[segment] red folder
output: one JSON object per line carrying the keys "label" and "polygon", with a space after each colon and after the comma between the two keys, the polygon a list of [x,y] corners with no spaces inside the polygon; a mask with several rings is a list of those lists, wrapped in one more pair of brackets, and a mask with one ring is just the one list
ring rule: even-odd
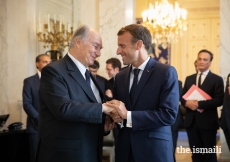
{"label": "red folder", "polygon": [[[183,99],[188,100],[195,100],[199,101],[204,100],[209,100],[213,98],[210,96],[205,92],[195,85],[193,84],[190,88],[183,97]],[[204,110],[205,109],[198,109],[196,110],[202,113]]]}

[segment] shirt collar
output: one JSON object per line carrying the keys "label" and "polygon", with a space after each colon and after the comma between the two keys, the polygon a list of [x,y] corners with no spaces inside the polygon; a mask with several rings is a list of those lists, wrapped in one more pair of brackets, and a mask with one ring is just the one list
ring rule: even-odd
{"label": "shirt collar", "polygon": [[[149,56],[142,64],[138,67],[137,68],[143,71],[144,71],[145,68],[150,58]],[[132,69],[135,69],[136,67],[135,68],[132,64]]]}
{"label": "shirt collar", "polygon": [[[202,71],[202,75],[206,75],[207,77],[207,73],[208,74],[210,70],[209,69],[207,70],[203,72]],[[198,74],[200,75],[201,72],[199,70]]]}
{"label": "shirt collar", "polygon": [[68,52],[68,55],[78,68],[81,73],[85,79],[85,74],[87,68],[88,70],[88,67],[86,67],[80,62],[76,59]]}
{"label": "shirt collar", "polygon": [[38,69],[37,72],[40,80],[41,76],[41,73]]}

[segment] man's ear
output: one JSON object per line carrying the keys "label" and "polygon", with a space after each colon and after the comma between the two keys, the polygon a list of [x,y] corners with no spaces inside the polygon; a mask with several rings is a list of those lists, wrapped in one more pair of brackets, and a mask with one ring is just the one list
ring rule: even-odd
{"label": "man's ear", "polygon": [[141,49],[141,48],[143,45],[143,41],[142,40],[138,40],[136,43],[137,50]]}
{"label": "man's ear", "polygon": [[80,49],[82,41],[81,39],[77,38],[75,38],[75,44],[74,42],[75,47],[79,48]]}
{"label": "man's ear", "polygon": [[36,67],[38,70],[38,66],[39,62],[36,62]]}
{"label": "man's ear", "polygon": [[119,72],[119,68],[117,67],[115,67],[115,71],[118,73]]}

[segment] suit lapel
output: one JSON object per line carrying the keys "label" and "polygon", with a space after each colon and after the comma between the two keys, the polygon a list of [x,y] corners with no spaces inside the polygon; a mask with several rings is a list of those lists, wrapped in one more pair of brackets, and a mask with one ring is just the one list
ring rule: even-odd
{"label": "suit lapel", "polygon": [[200,89],[201,87],[201,89],[205,87],[205,86],[209,86],[208,85],[207,83],[211,80],[212,76],[212,73],[213,72],[209,71],[205,79],[201,85]]}
{"label": "suit lapel", "polygon": [[155,60],[150,57],[150,59],[147,64],[138,83],[134,97],[134,102],[132,104],[132,108],[133,108],[142,90],[146,84],[154,69],[155,63],[156,63]]}
{"label": "suit lapel", "polygon": [[36,75],[35,73],[35,78],[34,78],[36,86],[39,87],[40,85],[40,81],[38,73]]}
{"label": "suit lapel", "polygon": [[192,81],[191,79],[192,83],[192,84],[196,85],[196,80],[197,74],[194,74],[192,77]]}
{"label": "suit lapel", "polygon": [[106,102],[106,99],[104,94],[100,88],[99,84],[98,83],[95,79],[95,76],[94,78],[90,72],[90,74],[91,78],[97,88],[99,92],[99,94],[101,98],[102,103]]}
{"label": "suit lapel", "polygon": [[[123,69],[127,72],[125,72],[124,80],[125,82],[124,83],[124,87],[126,87],[125,92],[125,98],[127,105],[126,106],[128,110],[131,110],[131,103],[129,93],[130,79],[130,75],[132,68],[132,66],[128,67],[130,68]],[[116,83],[116,80],[115,81]]]}
{"label": "suit lapel", "polygon": [[98,102],[97,101],[90,86],[88,86],[84,78],[81,73],[77,67],[68,55],[67,55],[62,59],[64,59],[66,63],[67,69],[70,73],[70,74],[73,78],[79,85],[83,90],[88,97],[94,102]]}

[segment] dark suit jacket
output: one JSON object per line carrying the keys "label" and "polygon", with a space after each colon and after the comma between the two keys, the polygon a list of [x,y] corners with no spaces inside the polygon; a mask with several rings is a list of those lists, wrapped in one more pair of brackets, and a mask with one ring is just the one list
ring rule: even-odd
{"label": "dark suit jacket", "polygon": [[103,93],[104,95],[106,90],[106,85],[107,79],[106,79],[103,77],[99,75],[96,75],[95,79],[97,82],[100,88]]}
{"label": "dark suit jacket", "polygon": [[230,132],[230,96],[228,92],[229,80],[228,78],[230,77],[230,73],[227,78],[226,86],[225,90],[224,99],[223,106],[221,114],[221,118],[220,125],[224,132]]}
{"label": "dark suit jacket", "polygon": [[[40,89],[41,106],[39,110],[40,116],[40,121],[39,126],[37,160],[39,162],[97,162],[101,161],[103,132],[103,125],[102,104],[98,103],[91,89],[88,85],[77,67],[67,54],[65,57],[60,60],[50,64],[43,68],[42,73]],[[94,82],[99,89],[98,85]]]}
{"label": "dark suit jacket", "polygon": [[[215,74],[210,71],[203,82],[200,88],[205,92],[211,96],[212,98],[211,100],[203,101],[198,101],[199,109],[203,109],[205,110],[201,113],[197,111],[198,110],[193,111],[186,107],[186,113],[185,118],[184,125],[187,129],[192,123],[194,119],[198,124],[199,122],[198,127],[202,129],[218,129],[219,127],[218,120],[217,107],[223,105],[224,89],[223,79],[219,76]],[[188,91],[193,84],[197,85],[196,84],[196,78],[197,74],[193,74],[193,75],[188,76],[185,81],[184,87],[182,92],[182,96]],[[185,108],[185,102],[186,102],[182,97],[181,99],[181,103]]]}
{"label": "dark suit jacket", "polygon": [[27,124],[26,129],[28,133],[37,133],[38,123],[39,113],[38,115],[39,100],[38,89],[39,91],[40,82],[38,74],[36,74],[32,76],[27,78],[24,80],[22,96],[23,96],[23,107],[27,115]]}
{"label": "dark suit jacket", "polygon": [[159,162],[173,162],[173,148],[171,130],[170,126],[174,123],[178,110],[179,95],[177,74],[175,69],[171,66],[166,65],[155,61],[151,57],[145,68],[139,81],[134,98],[135,102],[131,105],[129,94],[129,87],[131,67],[125,69],[116,74],[114,86],[114,98],[123,101],[128,111],[131,111],[132,124],[132,128],[123,128],[119,131],[116,150],[116,162],[123,162],[127,161],[130,149],[131,146],[135,162],[150,162],[154,161]]}
{"label": "dark suit jacket", "polygon": [[106,88],[111,90],[112,92],[113,90],[114,82],[114,78],[112,78],[108,80],[106,84]]}
{"label": "dark suit jacket", "polygon": [[[183,121],[181,112],[180,107],[180,106],[179,104],[177,117],[173,125],[171,126],[175,128],[174,130],[176,131],[174,133],[172,128],[172,133],[178,134],[178,130],[180,125],[182,122]],[[182,91],[182,83],[179,79],[178,82],[179,94],[179,98],[180,98]]]}
{"label": "dark suit jacket", "polygon": [[[112,92],[113,95],[114,80],[114,78],[109,79],[106,83],[106,90],[110,89]],[[106,99],[109,101],[113,99],[113,97],[110,97],[106,96]]]}

